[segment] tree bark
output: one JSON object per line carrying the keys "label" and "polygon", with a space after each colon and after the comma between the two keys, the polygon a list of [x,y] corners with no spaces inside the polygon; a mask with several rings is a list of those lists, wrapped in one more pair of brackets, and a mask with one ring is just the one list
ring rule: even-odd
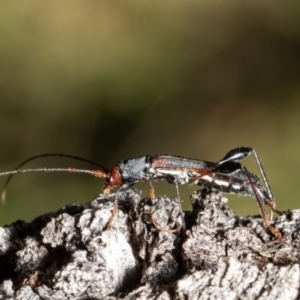
{"label": "tree bark", "polygon": [[299,232],[300,210],[285,213],[273,221],[272,225],[280,231],[283,236],[282,243],[264,226],[259,216],[243,218],[236,215],[226,206],[227,200],[222,194],[205,190],[194,193],[191,197],[193,211],[182,213],[179,200],[166,197],[141,199],[139,191],[133,189],[118,193],[119,210],[112,219],[116,194],[101,195],[88,204],[71,204],[64,207],[57,212],[44,215],[29,223],[19,221],[0,229],[0,299],[181,299],[299,299],[300,275],[299,263],[300,253],[300,236]]}

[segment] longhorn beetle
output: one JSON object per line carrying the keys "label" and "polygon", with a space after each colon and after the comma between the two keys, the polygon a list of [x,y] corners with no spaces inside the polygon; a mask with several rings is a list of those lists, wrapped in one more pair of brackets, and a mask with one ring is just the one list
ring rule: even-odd
{"label": "longhorn beetle", "polygon": [[[103,191],[107,195],[113,187],[119,187],[117,193],[122,190],[130,187],[137,183],[153,180],[164,180],[177,186],[184,184],[196,184],[210,189],[232,194],[246,195],[256,198],[263,221],[264,226],[269,229],[280,241],[281,235],[278,230],[270,225],[270,221],[264,209],[264,205],[269,206],[271,211],[271,220],[276,206],[266,175],[256,151],[252,148],[248,147],[239,147],[230,151],[217,163],[186,158],[178,156],[164,155],[150,156],[148,155],[120,161],[109,170],[101,165],[80,157],[64,154],[57,153],[37,155],[26,160],[17,167],[14,171],[2,172],[0,176],[10,175],[5,183],[2,195],[2,200],[4,201],[7,186],[13,175],[17,173],[34,172],[62,172],[85,173],[92,175],[96,177],[106,179]],[[71,168],[45,168],[23,169],[22,167],[28,162],[38,158],[51,156],[59,156],[71,158],[87,162],[97,166],[99,170],[91,170]],[[253,153],[264,182],[264,186],[259,185],[259,177],[249,172],[240,162],[242,160]],[[154,198],[154,189],[150,184],[150,196]],[[115,215],[117,208],[117,200],[115,206],[113,215]]]}

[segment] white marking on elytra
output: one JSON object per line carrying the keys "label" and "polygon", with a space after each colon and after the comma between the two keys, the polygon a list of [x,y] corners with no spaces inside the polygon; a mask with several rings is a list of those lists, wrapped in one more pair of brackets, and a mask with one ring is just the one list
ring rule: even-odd
{"label": "white marking on elytra", "polygon": [[215,180],[215,184],[220,185],[218,186],[223,186],[228,187],[229,186],[229,182],[227,181],[216,179]]}
{"label": "white marking on elytra", "polygon": [[232,188],[235,190],[239,190],[243,187],[241,185],[237,184],[232,184]]}
{"label": "white marking on elytra", "polygon": [[172,170],[160,169],[156,169],[157,172],[163,174],[179,175],[185,174],[184,173],[184,172],[180,170]]}
{"label": "white marking on elytra", "polygon": [[208,175],[204,175],[204,176],[199,179],[201,179],[211,182],[213,181],[213,177]]}

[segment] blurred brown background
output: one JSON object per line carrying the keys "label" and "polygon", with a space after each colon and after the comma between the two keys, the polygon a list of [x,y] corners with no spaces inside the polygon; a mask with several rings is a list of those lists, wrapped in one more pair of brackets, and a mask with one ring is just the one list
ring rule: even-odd
{"label": "blurred brown background", "polygon": [[[299,134],[300,116],[300,18],[299,1],[276,2],[272,1],[182,1],[176,0],[147,2],[132,0],[104,2],[90,1],[55,2],[2,2],[0,12],[1,63],[0,74],[0,142],[0,171],[11,170],[26,158],[40,153],[63,152],[88,158],[110,167],[119,160],[141,155],[166,153],[218,162],[230,149],[240,146],[250,146],[256,149],[262,160],[277,202],[278,210],[300,207],[297,192],[300,170]],[[86,175],[34,173],[15,176],[8,189],[6,204],[0,208],[0,225],[20,219],[30,220],[42,213],[57,209],[68,202],[87,202],[102,189],[103,181]],[[259,213],[254,199],[231,196],[230,206],[240,215]],[[27,167],[62,166],[89,168],[87,164],[62,158],[46,158],[32,163]],[[155,184],[158,194],[175,195],[175,187],[162,182]],[[188,209],[188,196],[196,187],[180,187],[182,197]],[[246,164],[253,172],[259,174],[253,159],[247,158]],[[147,196],[147,185],[143,184],[135,187],[141,187]],[[1,177],[0,184],[4,183],[6,177]]]}

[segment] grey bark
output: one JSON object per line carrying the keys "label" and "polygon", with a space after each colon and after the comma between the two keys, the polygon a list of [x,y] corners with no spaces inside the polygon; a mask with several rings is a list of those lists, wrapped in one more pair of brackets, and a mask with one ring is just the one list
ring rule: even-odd
{"label": "grey bark", "polygon": [[115,194],[107,196],[101,195],[88,204],[70,204],[55,212],[39,217],[30,223],[19,221],[0,229],[0,299],[172,299],[299,299],[300,278],[299,255],[300,236],[299,232],[300,210],[288,212],[274,220],[273,225],[284,235],[282,244],[263,225],[260,216],[243,218],[236,215],[226,205],[227,199],[219,193],[200,191],[191,196],[193,210],[182,215],[179,200],[166,197],[140,199],[140,193],[136,190],[129,190],[118,194],[119,210],[113,221],[112,229],[107,227],[114,205]]}

